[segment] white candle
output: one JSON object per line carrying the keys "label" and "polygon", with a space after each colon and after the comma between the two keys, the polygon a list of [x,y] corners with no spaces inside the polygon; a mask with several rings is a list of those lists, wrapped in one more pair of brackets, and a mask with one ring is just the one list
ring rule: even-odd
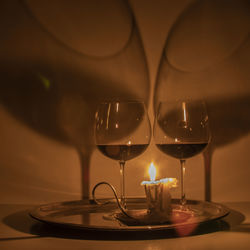
{"label": "white candle", "polygon": [[149,169],[150,181],[144,181],[140,184],[144,186],[148,208],[149,213],[154,219],[156,218],[163,221],[170,219],[171,214],[172,210],[171,205],[171,198],[170,189],[177,186],[177,179],[175,178],[166,178],[158,180],[155,180],[156,176],[156,170],[153,163],[151,163]]}

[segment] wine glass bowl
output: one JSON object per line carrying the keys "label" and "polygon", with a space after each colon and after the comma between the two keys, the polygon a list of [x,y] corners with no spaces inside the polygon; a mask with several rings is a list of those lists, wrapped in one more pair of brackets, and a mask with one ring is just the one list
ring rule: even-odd
{"label": "wine glass bowl", "polygon": [[[96,121],[95,126],[95,139],[98,145],[100,141],[100,143],[107,144],[114,144],[118,141],[123,144],[127,144],[130,140],[131,136],[130,136],[133,132],[140,124],[142,120],[145,113],[145,108],[143,102],[128,101],[130,102],[120,101],[115,101],[113,102],[104,102],[99,104],[96,114],[95,121]],[[139,134],[134,134],[133,136],[134,140],[138,139]],[[144,138],[139,138],[142,140]]]}
{"label": "wine glass bowl", "polygon": [[206,104],[202,101],[178,101],[174,102],[161,102],[157,111],[154,126],[154,138],[156,146],[164,153],[180,160],[181,166],[181,203],[182,209],[186,209],[186,201],[184,187],[185,161],[189,158],[194,156],[202,152],[208,144],[210,139],[210,135],[208,121],[208,116],[206,110]]}
{"label": "wine glass bowl", "polygon": [[109,102],[104,102],[99,104],[95,118],[95,139],[96,145],[100,152],[111,159],[119,161],[120,167],[120,179],[121,190],[120,201],[122,206],[126,208],[125,195],[125,187],[124,170],[125,162],[138,156],[144,152],[148,146],[151,138],[151,128],[145,105],[142,101],[113,101]]}

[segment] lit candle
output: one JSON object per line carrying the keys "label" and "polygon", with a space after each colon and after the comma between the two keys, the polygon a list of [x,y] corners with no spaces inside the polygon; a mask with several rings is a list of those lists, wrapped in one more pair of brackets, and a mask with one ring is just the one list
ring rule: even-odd
{"label": "lit candle", "polygon": [[150,216],[153,220],[156,219],[163,222],[169,220],[172,212],[171,202],[171,198],[170,189],[177,186],[177,179],[175,178],[166,178],[158,180],[156,180],[156,169],[153,163],[151,163],[148,171],[150,177],[150,181],[144,181],[140,184],[143,185],[145,189],[146,198],[148,207],[148,211]]}

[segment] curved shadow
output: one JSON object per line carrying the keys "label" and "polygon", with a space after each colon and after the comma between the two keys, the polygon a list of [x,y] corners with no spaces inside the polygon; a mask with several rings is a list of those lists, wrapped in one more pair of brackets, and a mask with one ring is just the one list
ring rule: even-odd
{"label": "curved shadow", "polygon": [[[249,1],[242,0],[236,1],[216,1],[198,0],[192,2],[181,14],[172,27],[166,41],[159,67],[154,91],[154,108],[155,112],[160,101],[164,101],[178,99],[203,99],[208,103],[210,125],[212,134],[212,140],[208,150],[204,152],[205,172],[205,200],[211,201],[211,177],[212,153],[219,147],[228,145],[246,136],[250,131],[250,121],[247,114],[250,107],[250,98],[248,84],[249,74],[246,65],[250,64],[247,56],[249,53],[249,17],[248,13],[250,8]],[[231,71],[236,66],[240,70]]]}
{"label": "curved shadow", "polygon": [[[130,43],[133,36],[134,29],[136,25],[132,11],[127,0],[123,0],[115,2],[100,3],[91,1],[79,2],[71,3],[67,1],[49,2],[39,1],[19,0],[28,13],[36,22],[44,32],[60,44],[80,55],[87,57],[98,59],[107,59],[118,55],[126,50]],[[115,18],[114,11],[109,6],[109,4],[115,4],[115,9],[122,9],[123,15],[120,16],[123,22],[119,19],[117,23],[108,23],[110,19]],[[77,24],[77,29],[60,28],[63,26],[67,26],[68,19],[74,19],[73,23]],[[110,24],[117,34],[116,38],[119,42],[119,46],[113,41],[112,33],[108,35],[104,33],[110,32]],[[110,48],[107,50],[102,51],[102,42],[105,41],[105,46]],[[95,32],[90,32],[86,26],[92,26],[95,28]],[[80,43],[77,42],[82,39],[87,41],[84,46]],[[118,27],[121,23],[126,24],[125,27]],[[87,44],[90,48],[86,49],[81,49]],[[101,14],[103,15],[98,18],[103,21],[100,23],[97,16]],[[60,19],[59,22],[55,22],[56,17]],[[87,53],[89,49],[92,53]],[[43,8],[48,5],[50,7]],[[93,17],[91,19],[91,11]],[[71,39],[73,35],[75,39]],[[94,46],[90,44],[94,42]],[[90,42],[88,37],[90,35]]]}
{"label": "curved shadow", "polygon": [[28,12],[22,1],[1,1],[0,6],[0,28],[2,45],[0,49],[1,56],[0,60],[1,64],[0,73],[0,101],[9,113],[33,130],[58,141],[72,146],[78,151],[81,162],[82,190],[82,197],[89,197],[89,163],[94,145],[93,140],[93,131],[94,115],[99,101],[114,99],[142,99],[148,105],[149,95],[149,89],[148,70],[143,47],[137,26],[134,22],[133,14],[128,7],[127,12],[133,18],[131,33],[128,41],[119,53],[109,57],[91,58],[75,51],[60,43],[44,30]]}
{"label": "curved shadow", "polygon": [[[0,87],[0,101],[13,116],[23,122],[32,129],[44,135],[66,144],[73,146],[78,151],[81,163],[81,175],[84,179],[82,182],[82,197],[88,197],[89,165],[92,150],[94,146],[93,139],[93,132],[94,116],[98,102],[106,98],[135,96],[129,91],[121,90],[118,84],[112,84],[112,82],[101,79],[97,76],[93,76],[81,75],[81,72],[69,72],[68,69],[63,69],[61,73],[64,79],[71,79],[71,85],[61,82],[60,84],[38,73],[33,73],[26,69],[22,69],[20,65],[15,66],[12,64],[7,64],[0,69],[0,73],[2,80]],[[81,84],[88,81],[89,87]]]}
{"label": "curved shadow", "polygon": [[164,56],[170,66],[181,72],[196,72],[206,70],[209,68],[214,67],[236,53],[249,39],[249,16],[250,6],[249,1],[245,0],[233,1],[223,0],[219,1],[215,0],[196,0],[189,4],[176,21],[169,32],[164,49]]}

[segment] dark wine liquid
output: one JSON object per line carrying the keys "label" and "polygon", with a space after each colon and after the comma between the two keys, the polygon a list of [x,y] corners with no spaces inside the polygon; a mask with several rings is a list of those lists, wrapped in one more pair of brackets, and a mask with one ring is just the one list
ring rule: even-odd
{"label": "dark wine liquid", "polygon": [[106,156],[113,159],[121,161],[126,161],[134,158],[139,155],[145,151],[148,145],[149,144],[138,144],[134,145],[97,145],[98,149]]}
{"label": "dark wine liquid", "polygon": [[184,159],[189,158],[203,151],[207,145],[207,143],[187,143],[183,144],[156,144],[159,149],[166,154],[178,159]]}

